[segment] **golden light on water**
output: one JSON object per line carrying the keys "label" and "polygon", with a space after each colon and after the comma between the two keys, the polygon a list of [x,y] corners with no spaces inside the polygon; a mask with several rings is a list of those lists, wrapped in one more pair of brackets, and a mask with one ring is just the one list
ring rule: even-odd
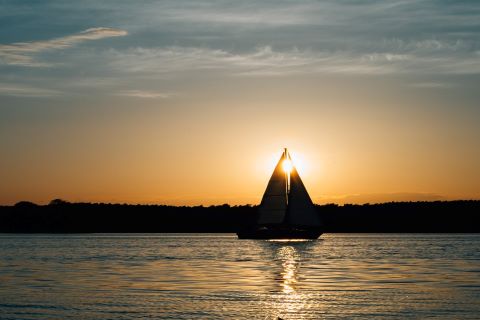
{"label": "golden light on water", "polygon": [[296,288],[298,268],[299,267],[298,262],[295,257],[296,251],[293,247],[289,246],[281,247],[279,254],[282,258],[283,261],[282,264],[283,269],[282,274],[282,280],[283,278],[282,287],[283,287],[282,292],[286,294],[291,294],[296,292]]}
{"label": "golden light on water", "polygon": [[[299,275],[301,259],[301,255],[297,248],[297,245],[293,244],[291,245],[283,245],[276,249],[276,260],[281,263],[277,280],[280,287],[280,291],[278,295],[275,295],[276,298],[274,303],[270,306],[272,319],[289,319],[294,314],[296,319],[303,319],[302,312],[306,307],[307,300],[303,293],[298,291],[298,287],[300,279]],[[298,241],[285,240],[285,242],[296,242]]]}
{"label": "golden light on water", "polygon": [[306,239],[269,239],[268,242],[272,242],[287,243],[304,242],[309,242],[314,241],[316,240]]}

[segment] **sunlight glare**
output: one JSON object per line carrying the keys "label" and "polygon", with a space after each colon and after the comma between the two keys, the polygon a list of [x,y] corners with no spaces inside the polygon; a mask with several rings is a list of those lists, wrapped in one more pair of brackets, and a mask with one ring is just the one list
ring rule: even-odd
{"label": "sunlight glare", "polygon": [[287,159],[285,159],[282,164],[283,169],[286,173],[290,174],[291,170],[292,170],[293,166],[291,161]]}
{"label": "sunlight glare", "polygon": [[308,175],[309,172],[307,163],[305,159],[306,159],[304,155],[298,152],[294,152],[294,154],[292,154],[292,166],[294,166],[298,172],[302,177],[302,178],[307,175]]}
{"label": "sunlight glare", "polygon": [[[292,158],[287,160],[290,162],[288,164],[284,159],[281,165],[284,172],[289,173],[295,168],[303,179],[312,173],[312,171],[308,161],[305,160],[310,158],[303,153],[296,150],[288,149],[293,151],[289,152]],[[273,152],[263,155],[265,156],[261,157],[262,161],[258,161],[257,169],[259,173],[262,177],[270,175],[274,169],[277,164],[278,160],[278,152]],[[289,171],[286,170],[289,169]]]}

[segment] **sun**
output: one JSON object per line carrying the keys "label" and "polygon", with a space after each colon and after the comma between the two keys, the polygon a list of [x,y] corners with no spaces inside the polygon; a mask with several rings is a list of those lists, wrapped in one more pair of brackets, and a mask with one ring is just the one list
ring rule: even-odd
{"label": "sun", "polygon": [[285,159],[282,164],[283,169],[286,173],[290,174],[292,170],[293,166],[292,162],[290,161],[292,160],[286,159]]}

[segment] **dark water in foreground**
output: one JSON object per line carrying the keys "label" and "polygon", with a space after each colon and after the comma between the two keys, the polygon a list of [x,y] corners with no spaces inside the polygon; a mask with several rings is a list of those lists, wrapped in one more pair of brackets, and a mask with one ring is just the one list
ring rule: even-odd
{"label": "dark water in foreground", "polygon": [[331,234],[323,235],[320,241],[296,242],[283,242],[238,240],[232,235],[5,235],[0,235],[0,319],[136,319],[141,318],[174,319],[305,319],[335,318],[402,319],[406,318],[479,319],[480,313],[480,235],[453,235]]}

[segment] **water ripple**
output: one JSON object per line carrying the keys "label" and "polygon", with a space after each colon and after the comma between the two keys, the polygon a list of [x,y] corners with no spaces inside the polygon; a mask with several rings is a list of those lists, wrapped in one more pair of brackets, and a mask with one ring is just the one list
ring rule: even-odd
{"label": "water ripple", "polygon": [[321,241],[307,241],[299,242],[238,240],[232,235],[191,235],[187,234],[167,235],[0,235],[0,319],[129,319],[146,318],[169,319],[328,319],[402,319],[407,318],[476,319],[480,313],[480,235],[452,235],[346,234],[324,235]]}

